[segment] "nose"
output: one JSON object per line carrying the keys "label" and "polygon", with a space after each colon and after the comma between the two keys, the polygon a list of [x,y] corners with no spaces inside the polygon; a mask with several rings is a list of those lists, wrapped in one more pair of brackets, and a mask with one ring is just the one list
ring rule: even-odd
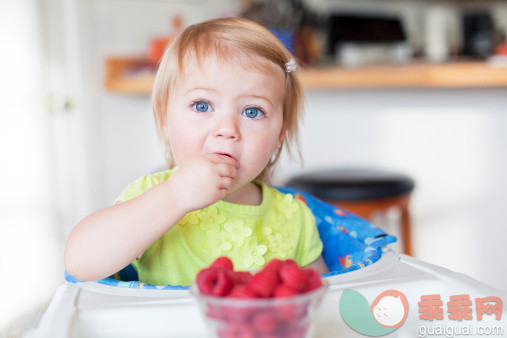
{"label": "nose", "polygon": [[219,119],[216,127],[214,132],[214,136],[217,137],[223,138],[227,140],[237,141],[240,137],[240,133],[239,131],[237,118],[233,116],[224,116]]}

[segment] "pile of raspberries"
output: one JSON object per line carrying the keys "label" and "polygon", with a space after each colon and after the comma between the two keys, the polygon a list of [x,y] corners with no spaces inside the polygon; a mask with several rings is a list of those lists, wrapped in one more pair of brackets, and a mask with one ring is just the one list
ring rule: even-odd
{"label": "pile of raspberries", "polygon": [[[317,270],[310,268],[301,268],[293,259],[285,260],[273,259],[260,271],[253,274],[245,271],[234,271],[232,261],[226,257],[219,257],[207,268],[200,271],[196,278],[196,284],[201,294],[211,296],[245,300],[287,298],[299,295],[319,289],[322,285],[322,281]],[[228,302],[208,304],[206,316],[212,320],[221,322],[217,328],[217,337],[305,337],[309,326],[308,309],[312,300],[292,303],[285,301],[275,302],[270,306],[240,306],[241,302]]]}

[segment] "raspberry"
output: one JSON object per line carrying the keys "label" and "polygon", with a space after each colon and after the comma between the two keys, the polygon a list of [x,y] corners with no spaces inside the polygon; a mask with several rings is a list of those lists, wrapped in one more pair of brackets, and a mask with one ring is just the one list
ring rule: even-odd
{"label": "raspberry", "polygon": [[279,282],[279,278],[274,272],[268,271],[260,271],[251,277],[247,285],[248,289],[253,292],[257,295],[261,297],[271,297],[275,289]]}
{"label": "raspberry", "polygon": [[233,283],[229,275],[226,270],[217,268],[208,268],[202,270],[197,274],[196,281],[198,287],[200,292],[205,295],[224,296],[230,291],[233,286]]}
{"label": "raspberry", "polygon": [[235,285],[244,285],[248,284],[249,280],[251,279],[252,275],[250,272],[244,271],[231,271],[231,277]]}
{"label": "raspberry", "polygon": [[[224,306],[225,316],[228,320],[232,321],[241,322],[249,322],[250,317],[254,310],[252,307],[244,306]],[[256,298],[256,295],[248,289],[246,285],[236,285],[229,293],[227,296],[228,298],[243,299],[251,299]]]}
{"label": "raspberry", "polygon": [[210,268],[223,268],[227,270],[233,270],[233,264],[230,258],[229,258],[225,256],[220,256],[222,257],[218,257],[210,266]]}
{"label": "raspberry", "polygon": [[284,318],[285,322],[292,325],[294,323],[305,317],[309,304],[299,303],[301,304],[288,304],[280,305],[276,307],[279,317]]}
{"label": "raspberry", "polygon": [[250,325],[243,323],[231,322],[226,324],[226,327],[222,329],[218,329],[217,332],[218,337],[223,338],[255,338],[255,333],[254,329],[250,327]]}
{"label": "raspberry", "polygon": [[246,323],[250,323],[252,315],[256,309],[249,306],[222,306],[223,316],[224,319],[229,322]]}
{"label": "raspberry", "polygon": [[261,333],[267,333],[274,332],[277,328],[280,323],[280,321],[273,314],[268,311],[263,311],[254,315],[252,322],[257,331]]}
{"label": "raspberry", "polygon": [[211,318],[221,320],[226,319],[226,313],[223,308],[222,306],[211,304],[207,304],[206,312],[206,316]]}
{"label": "raspberry", "polygon": [[247,286],[245,285],[236,285],[232,289],[227,296],[231,298],[244,299],[246,299],[257,298],[256,294],[249,290]]}
{"label": "raspberry", "polygon": [[252,310],[249,308],[244,308],[238,309],[226,307],[224,310],[225,315],[224,316],[225,322],[230,323],[246,324],[250,323]]}
{"label": "raspberry", "polygon": [[279,259],[272,259],[264,266],[263,270],[270,270],[277,273],[277,275],[281,267],[284,263],[285,262]]}
{"label": "raspberry", "polygon": [[[285,305],[280,305],[276,307],[278,313],[280,317],[284,319],[287,323],[291,323],[296,320],[304,316],[306,309],[307,304],[283,304]],[[282,284],[283,285],[278,286],[274,294],[274,298],[281,298],[292,297],[298,295],[298,293],[290,287],[286,285]]]}
{"label": "raspberry", "polygon": [[262,333],[262,338],[280,338],[281,336],[276,332],[271,332],[267,333]]}
{"label": "raspberry", "polygon": [[307,268],[303,270],[306,276],[307,283],[306,292],[309,292],[317,289],[321,287],[322,283],[319,272],[316,270],[312,268]]}
{"label": "raspberry", "polygon": [[274,297],[276,298],[280,298],[291,297],[299,294],[298,293],[295,290],[288,286],[284,284],[281,284],[275,289],[274,293]]}
{"label": "raspberry", "polygon": [[296,262],[292,260],[286,260],[280,268],[279,275],[282,283],[292,288],[296,291],[300,293],[305,291],[307,285],[306,276],[302,269],[298,266]]}

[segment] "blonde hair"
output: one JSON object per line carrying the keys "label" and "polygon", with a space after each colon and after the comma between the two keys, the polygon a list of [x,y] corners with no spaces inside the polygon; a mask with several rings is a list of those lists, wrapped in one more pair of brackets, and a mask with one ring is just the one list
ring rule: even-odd
{"label": "blonde hair", "polygon": [[[265,71],[273,68],[273,64],[277,65],[285,72],[285,68],[285,64],[293,57],[280,41],[264,27],[250,20],[239,18],[225,18],[206,21],[188,27],[180,33],[164,53],[157,72],[152,95],[155,120],[159,134],[165,145],[167,165],[170,169],[175,165],[165,127],[167,115],[168,101],[176,79],[184,72],[184,60],[190,56],[195,56],[199,65],[201,64],[201,56],[212,53],[222,60],[228,61],[232,58],[246,68],[250,67],[260,71]],[[290,156],[294,157],[292,146],[295,145],[300,163],[302,159],[299,144],[299,124],[302,117],[304,96],[301,84],[296,71],[285,73],[285,95],[283,105],[283,137],[280,145],[273,155],[265,168],[259,175],[257,179],[269,182],[273,166],[278,160],[284,147]]]}

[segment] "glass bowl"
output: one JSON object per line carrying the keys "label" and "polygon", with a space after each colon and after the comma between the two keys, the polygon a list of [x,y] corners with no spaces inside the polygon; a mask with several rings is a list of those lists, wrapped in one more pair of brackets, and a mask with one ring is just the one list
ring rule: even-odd
{"label": "glass bowl", "polygon": [[323,286],[310,292],[286,298],[269,298],[241,299],[204,295],[200,293],[195,283],[190,286],[190,292],[196,298],[204,318],[211,337],[227,338],[240,337],[276,337],[299,338],[310,337],[314,324],[316,315],[328,286],[327,280],[321,278]]}

